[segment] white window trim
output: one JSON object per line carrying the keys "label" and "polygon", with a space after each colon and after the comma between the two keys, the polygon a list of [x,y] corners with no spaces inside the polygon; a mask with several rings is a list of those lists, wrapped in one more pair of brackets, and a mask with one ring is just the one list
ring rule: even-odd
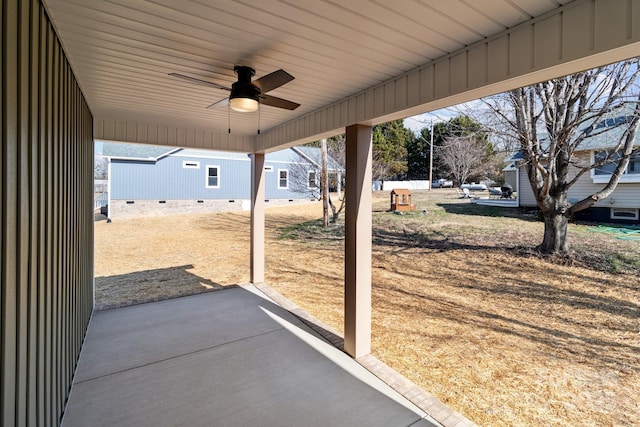
{"label": "white window trim", "polygon": [[[316,170],[309,170],[307,174],[307,189],[311,189],[309,190],[316,189],[317,187],[317,183],[318,175]],[[310,178],[311,174],[314,174],[314,185],[312,186],[310,186]]]}
{"label": "white window trim", "polygon": [[[640,183],[640,174],[624,174],[620,177],[619,184],[630,183]],[[608,183],[610,179],[610,175],[593,175],[592,178],[593,183],[598,184],[604,184]]]}
{"label": "white window trim", "polygon": [[[287,189],[289,188],[288,183],[289,185],[289,173],[288,169],[278,169],[277,180],[277,188],[280,189]],[[286,172],[286,179],[287,185],[283,187],[283,186],[280,185],[281,178],[280,177],[281,172]]]}
{"label": "white window trim", "polygon": [[[216,165],[207,165],[206,167],[205,182],[205,187],[208,188],[220,188],[220,179],[221,181],[220,172],[220,166]],[[218,185],[214,186],[209,185],[209,170],[213,168],[217,169],[217,184]]]}
{"label": "white window trim", "polygon": [[267,165],[265,166],[264,167],[264,171],[269,172],[273,172],[273,166],[271,165]]}
{"label": "white window trim", "polygon": [[182,162],[183,168],[190,169],[200,169],[200,162],[196,161],[186,161],[186,160]]}
{"label": "white window trim", "polygon": [[[636,208],[617,208],[613,207],[611,208],[610,209],[610,218],[612,219],[633,220],[638,220],[639,218],[639,213],[640,209]],[[635,217],[618,216],[614,215],[616,210],[621,210],[634,211],[635,213]]]}

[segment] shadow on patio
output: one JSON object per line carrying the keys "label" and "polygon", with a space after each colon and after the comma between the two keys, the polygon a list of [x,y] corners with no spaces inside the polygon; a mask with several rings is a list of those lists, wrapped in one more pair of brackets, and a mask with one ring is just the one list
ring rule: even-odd
{"label": "shadow on patio", "polygon": [[164,426],[186,425],[221,426],[329,426],[436,426],[436,422],[362,366],[325,341],[297,317],[273,302],[252,285],[116,309],[95,312],[88,329],[63,422],[64,427],[109,425]]}

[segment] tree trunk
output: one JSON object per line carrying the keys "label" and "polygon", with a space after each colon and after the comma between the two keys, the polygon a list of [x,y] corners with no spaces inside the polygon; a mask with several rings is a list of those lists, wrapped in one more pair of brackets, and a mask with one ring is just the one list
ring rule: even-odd
{"label": "tree trunk", "polygon": [[331,223],[336,224],[339,218],[340,213],[343,211],[345,204],[345,199],[339,199],[340,201],[340,207],[338,208],[334,205],[330,197],[329,198],[329,204],[331,208],[332,212],[332,218]]}
{"label": "tree trunk", "polygon": [[543,243],[539,246],[539,250],[543,253],[548,254],[564,254],[568,253],[567,232],[568,220],[567,216],[557,211],[551,211],[547,212],[543,212],[545,225]]}
{"label": "tree trunk", "polygon": [[323,227],[329,227],[329,188],[327,168],[327,140],[322,138],[321,143],[321,190],[323,206]]}

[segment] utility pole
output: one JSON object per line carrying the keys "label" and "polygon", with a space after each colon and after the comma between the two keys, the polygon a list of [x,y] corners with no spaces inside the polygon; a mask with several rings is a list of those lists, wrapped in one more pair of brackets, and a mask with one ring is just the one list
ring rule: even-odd
{"label": "utility pole", "polygon": [[433,120],[431,120],[430,139],[430,148],[429,169],[429,191],[433,190],[432,189],[433,179],[433,145],[434,137],[433,133],[434,131]]}

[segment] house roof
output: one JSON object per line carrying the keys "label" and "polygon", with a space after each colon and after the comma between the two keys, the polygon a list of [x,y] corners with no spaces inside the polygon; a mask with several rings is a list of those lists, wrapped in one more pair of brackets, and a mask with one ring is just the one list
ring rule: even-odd
{"label": "house roof", "polygon": [[[614,148],[618,145],[627,129],[626,123],[630,122],[631,116],[625,115],[603,119],[595,127],[591,126],[584,129],[583,132],[589,134],[580,144],[575,151],[585,151],[604,150]],[[507,162],[521,160],[523,159],[523,155],[520,150],[506,159]],[[637,133],[634,142],[634,146],[640,146],[640,133]],[[540,138],[543,145],[545,144],[547,137]]]}
{"label": "house roof", "polygon": [[[581,142],[577,151],[582,151],[601,150],[616,147],[620,142],[628,128],[625,124],[631,122],[632,116],[619,116],[617,117],[609,118],[602,120],[595,128],[589,127],[583,131],[590,135]],[[640,145],[640,134],[636,134],[634,145]]]}
{"label": "house roof", "polygon": [[[319,167],[322,161],[322,155],[320,147],[305,146],[300,146],[296,147],[291,148],[310,161],[314,164]],[[335,171],[339,171],[343,169],[339,162],[330,156],[327,156],[327,169]]]}
{"label": "house roof", "polygon": [[115,158],[155,161],[177,150],[178,149],[174,147],[158,146],[142,144],[116,143],[108,142],[104,142],[102,153],[104,157]]}
{"label": "house roof", "polygon": [[[180,151],[180,155],[191,157],[203,157],[220,156],[224,158],[237,159],[247,159],[247,155],[242,153],[224,152],[208,150],[189,149],[141,144],[103,142],[102,156],[114,159],[146,161],[152,162]],[[321,163],[321,149],[317,147],[300,146],[266,154],[266,160],[293,162],[292,154],[300,156],[310,163],[319,167]],[[328,169],[332,171],[338,171],[342,170],[341,165],[334,159],[328,156]]]}

